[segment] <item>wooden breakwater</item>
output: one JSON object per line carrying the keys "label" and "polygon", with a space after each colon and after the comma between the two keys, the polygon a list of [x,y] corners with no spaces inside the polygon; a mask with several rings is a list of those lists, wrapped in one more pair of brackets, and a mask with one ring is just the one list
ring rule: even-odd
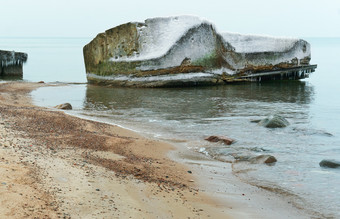
{"label": "wooden breakwater", "polygon": [[11,51],[0,50],[0,76],[23,76],[23,65],[27,60],[28,55],[26,53]]}

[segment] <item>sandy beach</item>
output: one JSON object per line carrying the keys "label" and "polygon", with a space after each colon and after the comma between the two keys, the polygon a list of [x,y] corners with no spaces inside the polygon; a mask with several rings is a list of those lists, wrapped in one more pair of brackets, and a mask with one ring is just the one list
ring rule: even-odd
{"label": "sandy beach", "polygon": [[137,133],[112,125],[74,117],[60,110],[39,107],[32,104],[30,92],[42,86],[52,86],[44,83],[10,82],[0,84],[0,218],[274,218],[309,218],[310,214],[303,211],[303,206],[298,206],[290,199],[274,192],[252,186],[238,180],[232,173],[232,165],[219,162],[184,148],[177,148],[170,144],[141,136]]}
{"label": "sandy beach", "polygon": [[171,145],[157,141],[143,138],[137,134],[118,127],[68,116],[64,112],[32,106],[29,94],[31,90],[47,85],[32,83],[5,83],[0,85],[0,171],[1,175],[0,196],[0,218],[176,218],[224,218],[228,215],[211,199],[200,193],[194,182],[195,179],[187,167],[171,160],[167,156],[167,152],[175,149]]}

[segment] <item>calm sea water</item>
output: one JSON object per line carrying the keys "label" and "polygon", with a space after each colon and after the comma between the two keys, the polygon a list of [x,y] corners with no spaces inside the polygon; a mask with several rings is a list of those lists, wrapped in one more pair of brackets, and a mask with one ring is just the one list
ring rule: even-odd
{"label": "calm sea water", "polygon": [[[239,163],[234,166],[235,174],[253,184],[269,187],[288,194],[297,195],[296,201],[301,205],[314,209],[330,217],[340,218],[340,170],[319,168],[319,162],[323,159],[340,159],[340,76],[338,67],[340,54],[340,38],[311,38],[307,39],[312,45],[312,63],[319,64],[316,72],[308,79],[301,81],[257,83],[241,84],[215,87],[159,89],[109,88],[87,85],[72,85],[64,87],[54,87],[42,88],[32,93],[36,104],[50,107],[69,101],[74,107],[73,114],[120,125],[140,132],[145,135],[171,141],[184,140],[180,145],[227,162],[232,162],[235,156],[253,156],[263,154],[274,155],[278,161],[274,166],[245,164]],[[14,39],[0,38],[0,49],[23,51],[29,53],[28,61],[24,68],[24,81],[39,81],[86,82],[85,73],[82,55],[82,47],[92,39],[71,38],[55,39],[30,39],[20,38]],[[283,129],[267,129],[250,122],[276,113],[287,118],[292,125]],[[206,142],[202,139],[210,135],[225,135],[238,141],[230,147]]]}
{"label": "calm sea water", "polygon": [[5,50],[21,52],[24,52],[28,54],[28,60],[24,67],[24,80],[33,81],[38,81],[53,82],[57,81],[70,82],[86,82],[85,68],[82,53],[82,47],[90,41],[90,38],[0,38],[0,49]]}

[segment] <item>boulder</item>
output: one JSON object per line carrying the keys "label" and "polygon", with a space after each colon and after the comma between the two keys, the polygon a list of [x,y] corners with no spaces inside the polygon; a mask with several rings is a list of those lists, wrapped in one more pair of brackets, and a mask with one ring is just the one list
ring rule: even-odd
{"label": "boulder", "polygon": [[222,142],[227,145],[231,145],[235,140],[229,138],[224,136],[211,136],[204,139],[210,142]]}
{"label": "boulder", "polygon": [[[298,68],[309,65],[311,57],[310,44],[304,40],[291,38],[284,38],[261,36],[243,35],[232,33],[218,32],[213,24],[206,20],[193,16],[176,16],[172,17],[163,17],[147,19],[143,22],[132,22],[120,25],[99,34],[83,48],[84,59],[88,83],[107,84],[118,86],[155,87],[185,86],[223,84],[234,81],[260,79],[265,80],[269,74],[268,72],[289,69],[296,69],[288,72],[274,73],[280,79],[292,78],[297,79],[307,77],[309,72],[301,72]],[[264,76],[258,76],[258,72],[265,72]]]}
{"label": "boulder", "polygon": [[325,159],[323,160],[319,163],[320,167],[333,168],[340,168],[340,161],[333,160],[329,160]]}
{"label": "boulder", "polygon": [[267,164],[271,164],[277,162],[277,160],[274,156],[270,155],[260,155],[249,159],[249,162],[253,164],[263,164],[263,163]]}
{"label": "boulder", "polygon": [[280,128],[287,127],[290,123],[283,117],[279,115],[273,115],[261,120],[260,120],[258,124],[264,127],[269,128]]}
{"label": "boulder", "polygon": [[71,110],[72,109],[72,105],[69,103],[65,103],[55,106],[55,108],[60,109],[67,110]]}

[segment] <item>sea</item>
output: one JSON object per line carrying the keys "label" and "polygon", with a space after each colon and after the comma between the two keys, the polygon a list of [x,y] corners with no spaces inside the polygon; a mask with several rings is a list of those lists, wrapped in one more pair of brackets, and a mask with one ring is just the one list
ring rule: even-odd
{"label": "sea", "polygon": [[[77,116],[118,125],[138,132],[148,137],[168,141],[181,147],[186,147],[195,152],[219,160],[221,164],[233,162],[238,158],[262,155],[271,155],[276,157],[277,161],[274,165],[252,164],[245,162],[238,162],[233,166],[234,174],[241,179],[253,185],[295,196],[300,200],[300,206],[309,208],[319,212],[322,217],[340,218],[340,169],[321,168],[319,162],[325,159],[334,159],[340,161],[340,71],[340,38],[304,38],[311,44],[312,54],[311,64],[318,64],[317,70],[308,78],[300,81],[284,81],[258,82],[209,87],[146,89],[148,88],[116,88],[87,85],[82,49],[92,38],[17,38],[0,38],[0,49],[20,51],[28,53],[28,60],[24,67],[24,75],[22,80],[33,82],[44,81],[58,85],[68,83],[64,86],[43,87],[30,93],[36,105],[52,107],[58,104],[68,102],[73,106],[72,114]],[[286,118],[290,124],[287,128],[269,129],[252,122],[274,114],[278,114]],[[211,135],[224,135],[237,141],[229,147],[219,143],[209,143],[203,139]]]}

